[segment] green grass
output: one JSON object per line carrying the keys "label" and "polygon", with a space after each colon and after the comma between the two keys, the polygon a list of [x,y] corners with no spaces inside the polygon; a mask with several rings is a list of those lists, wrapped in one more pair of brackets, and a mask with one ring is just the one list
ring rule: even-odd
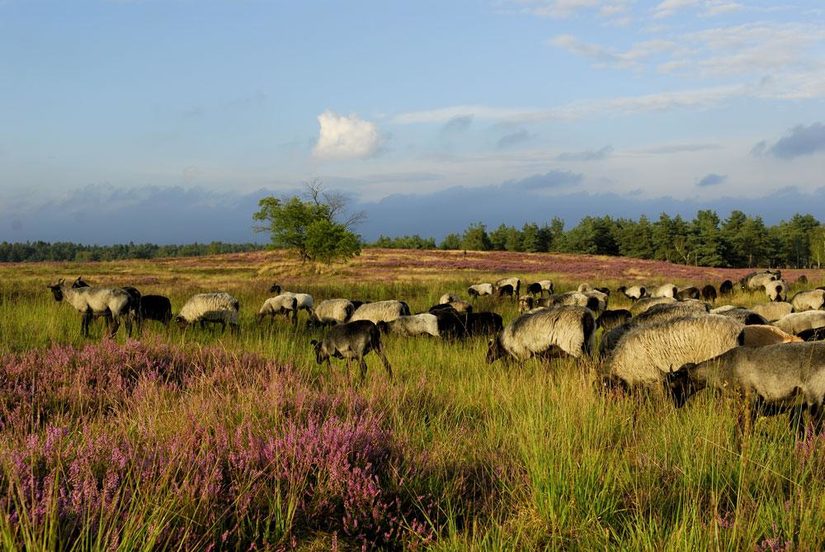
{"label": "green grass", "polygon": [[[774,538],[799,550],[822,550],[825,544],[825,440],[796,445],[783,419],[761,419],[740,447],[733,435],[737,405],[702,393],[680,412],[660,400],[598,394],[594,383],[597,366],[593,361],[560,361],[486,365],[484,339],[453,343],[428,338],[406,339],[386,337],[386,353],[397,377],[389,384],[378,359],[370,354],[368,379],[359,386],[353,366],[354,391],[378,407],[395,435],[412,449],[426,455],[430,469],[409,482],[417,493],[434,497],[435,507],[431,522],[437,537],[423,545],[434,550],[504,550],[527,549],[576,550],[753,550]],[[157,284],[135,284],[146,293],[169,294],[176,310],[192,293],[220,289],[234,294],[242,304],[241,335],[189,329],[185,332],[148,322],[144,336],[187,347],[217,345],[231,352],[252,352],[295,367],[318,389],[336,392],[347,387],[342,364],[333,362],[333,373],[315,364],[308,340],[319,334],[278,321],[273,325],[255,326],[254,316],[273,277],[257,277],[255,267],[208,268],[163,266],[133,262],[59,265],[22,265],[13,271],[0,266],[0,354],[24,351],[62,342],[78,346],[89,342],[79,336],[80,316],[67,305],[56,304],[44,284],[56,274],[82,274],[96,283],[156,278]],[[120,424],[127,433],[139,425],[158,435],[173,434],[185,418],[200,415],[205,422],[238,424],[243,420],[268,421],[268,414],[257,407],[266,392],[266,382],[254,378],[218,389],[206,382],[177,393],[151,393],[92,424]],[[313,294],[317,300],[341,296],[363,299],[401,298],[417,312],[436,302],[442,292],[462,290],[479,275],[444,274],[440,285],[412,280],[389,283],[371,281],[369,273],[357,284],[337,282],[334,276],[307,272],[303,284],[295,275],[285,288]],[[118,526],[120,549],[150,548],[155,534],[174,514],[198,516],[196,504],[182,505],[160,493],[137,498],[121,508],[134,513]],[[14,532],[0,506],[0,539],[5,549],[66,549],[54,526]],[[272,505],[280,514],[247,531],[272,533],[276,542],[291,531],[290,504]],[[111,534],[83,532],[73,546],[84,551],[104,548]],[[299,535],[298,546],[313,549],[329,549],[330,535]],[[506,323],[517,314],[514,305],[489,300],[481,303],[503,314]],[[758,294],[737,295],[732,302],[746,306],[763,300]],[[0,448],[9,446],[16,437],[0,431]],[[611,308],[628,307],[625,299],[613,296]],[[100,339],[104,325],[94,324],[92,341]],[[576,286],[558,277],[562,289]],[[105,521],[107,512],[89,512]],[[618,281],[597,282],[615,288]]]}

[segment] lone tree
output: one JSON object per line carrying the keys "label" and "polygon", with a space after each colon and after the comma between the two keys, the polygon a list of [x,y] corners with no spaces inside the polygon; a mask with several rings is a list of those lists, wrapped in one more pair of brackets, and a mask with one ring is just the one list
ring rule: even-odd
{"label": "lone tree", "polygon": [[270,196],[259,199],[259,210],[253,214],[253,220],[261,222],[253,227],[256,232],[269,232],[273,247],[295,249],[302,261],[316,261],[329,264],[337,260],[346,260],[360,253],[361,245],[360,237],[352,231],[353,226],[365,219],[364,212],[358,212],[339,222],[339,218],[344,217],[347,200],[341,193],[325,191],[321,181],[316,180],[304,184],[306,189],[304,194],[283,199]]}

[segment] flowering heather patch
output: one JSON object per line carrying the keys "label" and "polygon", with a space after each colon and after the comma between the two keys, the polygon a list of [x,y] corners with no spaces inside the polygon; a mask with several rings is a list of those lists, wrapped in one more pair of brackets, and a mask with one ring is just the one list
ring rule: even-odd
{"label": "flowering heather patch", "polygon": [[[185,351],[166,345],[129,342],[121,346],[110,341],[77,349],[63,346],[0,358],[3,426],[0,430],[0,518],[20,546],[56,530],[60,544],[95,542],[104,547],[128,546],[128,542],[152,540],[161,548],[183,544],[186,549],[285,546],[299,536],[321,531],[363,546],[399,546],[430,537],[420,505],[432,500],[407,494],[407,479],[424,470],[419,456],[410,455],[371,405],[352,390],[334,395],[314,388],[290,370],[253,355],[240,356],[209,348]],[[178,397],[168,418],[161,416],[152,423],[158,395]],[[225,394],[245,380],[259,404],[251,404]],[[196,408],[184,406],[203,386],[216,394]]]}

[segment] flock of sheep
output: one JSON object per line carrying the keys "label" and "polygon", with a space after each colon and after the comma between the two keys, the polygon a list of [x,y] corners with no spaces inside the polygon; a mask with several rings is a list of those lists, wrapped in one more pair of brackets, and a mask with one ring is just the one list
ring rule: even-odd
{"label": "flock of sheep", "polygon": [[[447,339],[488,335],[487,361],[564,357],[596,359],[603,388],[628,390],[661,389],[679,406],[704,387],[735,390],[749,406],[750,418],[789,412],[793,427],[802,432],[803,415],[807,413],[819,433],[825,420],[825,341],[825,288],[799,291],[787,302],[788,286],[778,270],[751,273],[735,284],[728,279],[719,286],[679,288],[669,283],[651,288],[636,285],[617,289],[632,301],[629,309],[608,309],[611,290],[582,284],[576,290],[557,294],[550,279],[529,284],[524,295],[518,277],[469,286],[467,293],[471,301],[483,296],[517,300],[520,314],[505,327],[499,313],[474,311],[473,304],[448,293],[424,313],[412,314],[406,302],[395,300],[364,302],[336,297],[316,304],[311,294],[286,292],[275,284],[258,312],[257,321],[283,316],[296,326],[300,310],[307,312],[307,327],[329,327],[322,339],[310,341],[318,363],[329,364],[332,357],[347,361],[358,361],[362,380],[366,373],[365,355],[374,350],[391,378],[392,368],[382,349],[381,337],[385,332],[405,336],[425,335]],[[106,318],[110,335],[115,335],[122,319],[131,334],[131,325],[152,319],[167,324],[173,319],[170,299],[156,295],[142,295],[134,288],[90,287],[80,277],[69,287],[62,280],[49,286],[57,302],[64,299],[82,314],[81,332],[87,336],[90,321],[97,317]],[[174,319],[180,325],[215,323],[238,331],[239,302],[229,294],[220,292],[192,295]],[[734,300],[737,290],[764,290],[766,302],[747,309],[731,304],[716,306],[724,299]],[[602,331],[597,349],[595,339],[598,328]],[[803,275],[796,285],[808,284]]]}

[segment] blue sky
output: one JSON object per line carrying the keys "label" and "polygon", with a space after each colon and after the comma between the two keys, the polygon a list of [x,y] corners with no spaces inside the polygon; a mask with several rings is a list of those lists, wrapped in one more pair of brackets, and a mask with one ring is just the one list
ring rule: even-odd
{"label": "blue sky", "polygon": [[[62,1],[0,0],[0,240],[61,239],[104,242],[115,240],[192,241],[187,229],[231,211],[238,216],[219,225],[207,224],[203,239],[251,239],[251,216],[241,212],[258,195],[292,193],[303,182],[319,177],[329,188],[345,191],[373,221],[364,236],[412,231],[438,236],[476,215],[490,226],[560,216],[572,224],[590,207],[594,214],[623,214],[617,206],[632,203],[675,212],[686,207],[743,204],[771,220],[778,197],[822,218],[825,157],[825,5],[821,1],[677,0],[488,0],[445,2],[302,2],[158,0]],[[130,216],[157,222],[153,210],[170,217],[177,206],[193,224],[165,224],[143,232],[139,223],[120,233],[97,229],[94,220],[118,221]],[[434,203],[454,200],[461,215],[451,226],[426,220]],[[385,207],[406,197],[412,210],[401,226]],[[496,192],[542,209],[496,208]],[[466,209],[475,199],[490,203]]]}

